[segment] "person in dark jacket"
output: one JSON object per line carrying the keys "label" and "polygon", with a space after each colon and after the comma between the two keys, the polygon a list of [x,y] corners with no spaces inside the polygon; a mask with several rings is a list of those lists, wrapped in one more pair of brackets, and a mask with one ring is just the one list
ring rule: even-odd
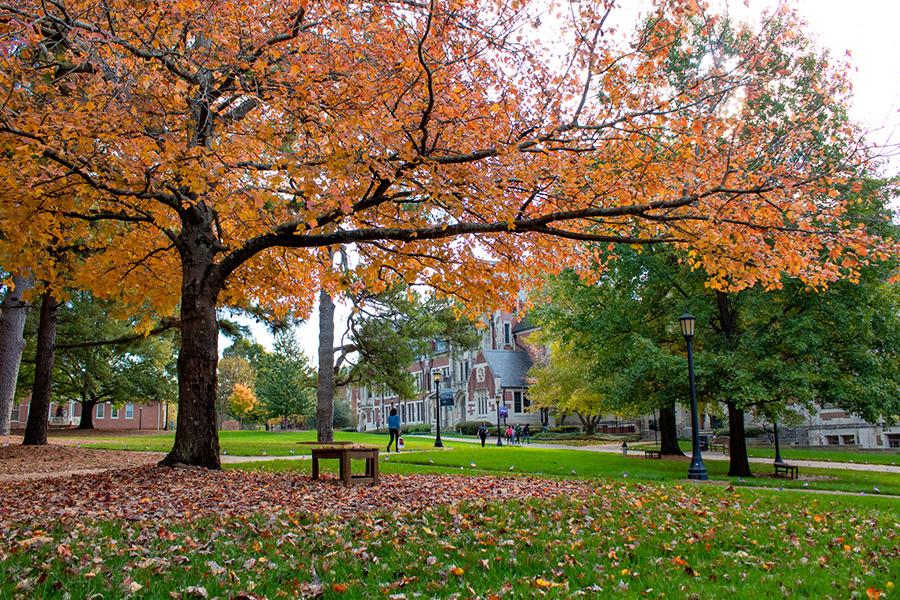
{"label": "person in dark jacket", "polygon": [[400,421],[400,417],[396,408],[391,408],[388,420],[388,426],[390,438],[387,447],[387,451],[389,454],[392,444],[393,444],[397,453],[399,453],[399,443],[401,422]]}
{"label": "person in dark jacket", "polygon": [[480,439],[482,447],[485,447],[486,440],[488,432],[486,425],[483,422],[479,427],[477,432]]}

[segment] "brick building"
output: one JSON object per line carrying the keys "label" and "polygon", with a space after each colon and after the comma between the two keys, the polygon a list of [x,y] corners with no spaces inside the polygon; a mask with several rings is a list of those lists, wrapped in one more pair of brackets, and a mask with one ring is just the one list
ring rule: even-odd
{"label": "brick building", "polygon": [[[116,407],[109,403],[99,403],[94,406],[93,423],[95,430],[161,430],[165,428],[166,411],[165,404],[154,401],[145,404],[129,403]],[[52,402],[49,410],[50,424],[56,427],[77,427],[80,423],[82,407],[80,403],[72,402]],[[30,397],[13,405],[11,415],[11,429],[25,429],[30,405]]]}
{"label": "brick building", "polygon": [[526,319],[520,321],[513,313],[497,311],[483,319],[484,326],[479,347],[473,350],[455,348],[442,341],[433,341],[430,354],[421,357],[409,367],[419,391],[414,399],[399,399],[392,390],[354,387],[347,390],[347,396],[357,420],[357,430],[364,431],[385,428],[390,407],[397,407],[404,425],[435,424],[434,373],[440,372],[441,422],[443,428],[450,429],[458,423],[468,421],[481,421],[496,423],[498,406],[505,406],[508,411],[507,424],[529,423],[538,428],[543,424],[554,425],[552,417],[547,411],[529,412],[526,375],[528,369],[546,353],[544,347],[528,342],[535,329]]}

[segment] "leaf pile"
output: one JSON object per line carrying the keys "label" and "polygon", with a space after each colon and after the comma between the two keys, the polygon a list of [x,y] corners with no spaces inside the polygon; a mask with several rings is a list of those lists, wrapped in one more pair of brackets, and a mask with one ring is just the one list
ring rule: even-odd
{"label": "leaf pile", "polygon": [[549,498],[564,495],[585,495],[593,488],[582,482],[516,477],[497,478],[436,475],[383,475],[379,487],[359,486],[344,488],[335,479],[314,481],[308,477],[289,472],[277,473],[238,470],[214,471],[157,467],[142,467],[131,469],[119,469],[97,474],[39,480],[27,483],[0,482],[0,496],[6,499],[0,506],[0,524],[14,522],[36,523],[69,517],[137,520],[184,519],[207,515],[237,516],[263,512],[286,512],[326,515],[352,515],[366,512],[403,510],[412,512],[437,504],[449,504],[469,499]]}
{"label": "leaf pile", "polygon": [[0,447],[0,480],[27,479],[52,474],[58,475],[66,472],[117,467],[121,468],[148,465],[158,463],[162,455],[158,453],[153,453],[126,451],[104,451],[56,445],[30,446],[23,446],[13,441],[9,446]]}

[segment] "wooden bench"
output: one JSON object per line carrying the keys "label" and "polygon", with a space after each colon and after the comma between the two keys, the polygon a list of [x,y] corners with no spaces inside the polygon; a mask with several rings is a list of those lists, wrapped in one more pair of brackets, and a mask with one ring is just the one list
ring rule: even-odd
{"label": "wooden bench", "polygon": [[726,436],[716,437],[714,441],[710,443],[710,450],[720,450],[723,454],[728,455],[730,450],[730,438]]}
{"label": "wooden bench", "polygon": [[[362,484],[377,485],[379,481],[378,468],[378,448],[373,446],[364,446],[341,444],[318,446],[312,449],[312,480],[319,480],[319,459],[339,459],[339,475],[341,483],[346,486]],[[360,459],[365,460],[365,474],[353,476],[352,471],[352,459]]]}
{"label": "wooden bench", "polygon": [[657,449],[644,449],[644,455],[645,459],[662,459],[661,450]]}
{"label": "wooden bench", "polygon": [[797,466],[791,465],[784,463],[774,463],[775,472],[775,476],[778,477],[782,473],[786,476],[792,479],[796,479],[798,475],[799,470]]}

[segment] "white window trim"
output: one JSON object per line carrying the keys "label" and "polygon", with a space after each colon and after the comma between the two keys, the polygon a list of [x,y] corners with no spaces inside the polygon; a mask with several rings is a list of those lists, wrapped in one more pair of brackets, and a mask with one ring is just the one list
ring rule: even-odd
{"label": "white window trim", "polygon": [[[125,406],[125,419],[133,419],[134,417],[134,405],[131,403],[127,403]],[[129,414],[130,411],[130,416]]]}
{"label": "white window trim", "polygon": [[116,407],[112,406],[110,412],[110,419],[119,419],[120,417],[120,409]]}
{"label": "white window trim", "polygon": [[95,410],[95,418],[99,420],[105,419],[105,404],[100,403],[96,405]]}
{"label": "white window trim", "polygon": [[502,328],[503,326],[503,334],[504,342],[503,340],[504,345],[512,345],[512,324],[509,322],[504,322]]}

